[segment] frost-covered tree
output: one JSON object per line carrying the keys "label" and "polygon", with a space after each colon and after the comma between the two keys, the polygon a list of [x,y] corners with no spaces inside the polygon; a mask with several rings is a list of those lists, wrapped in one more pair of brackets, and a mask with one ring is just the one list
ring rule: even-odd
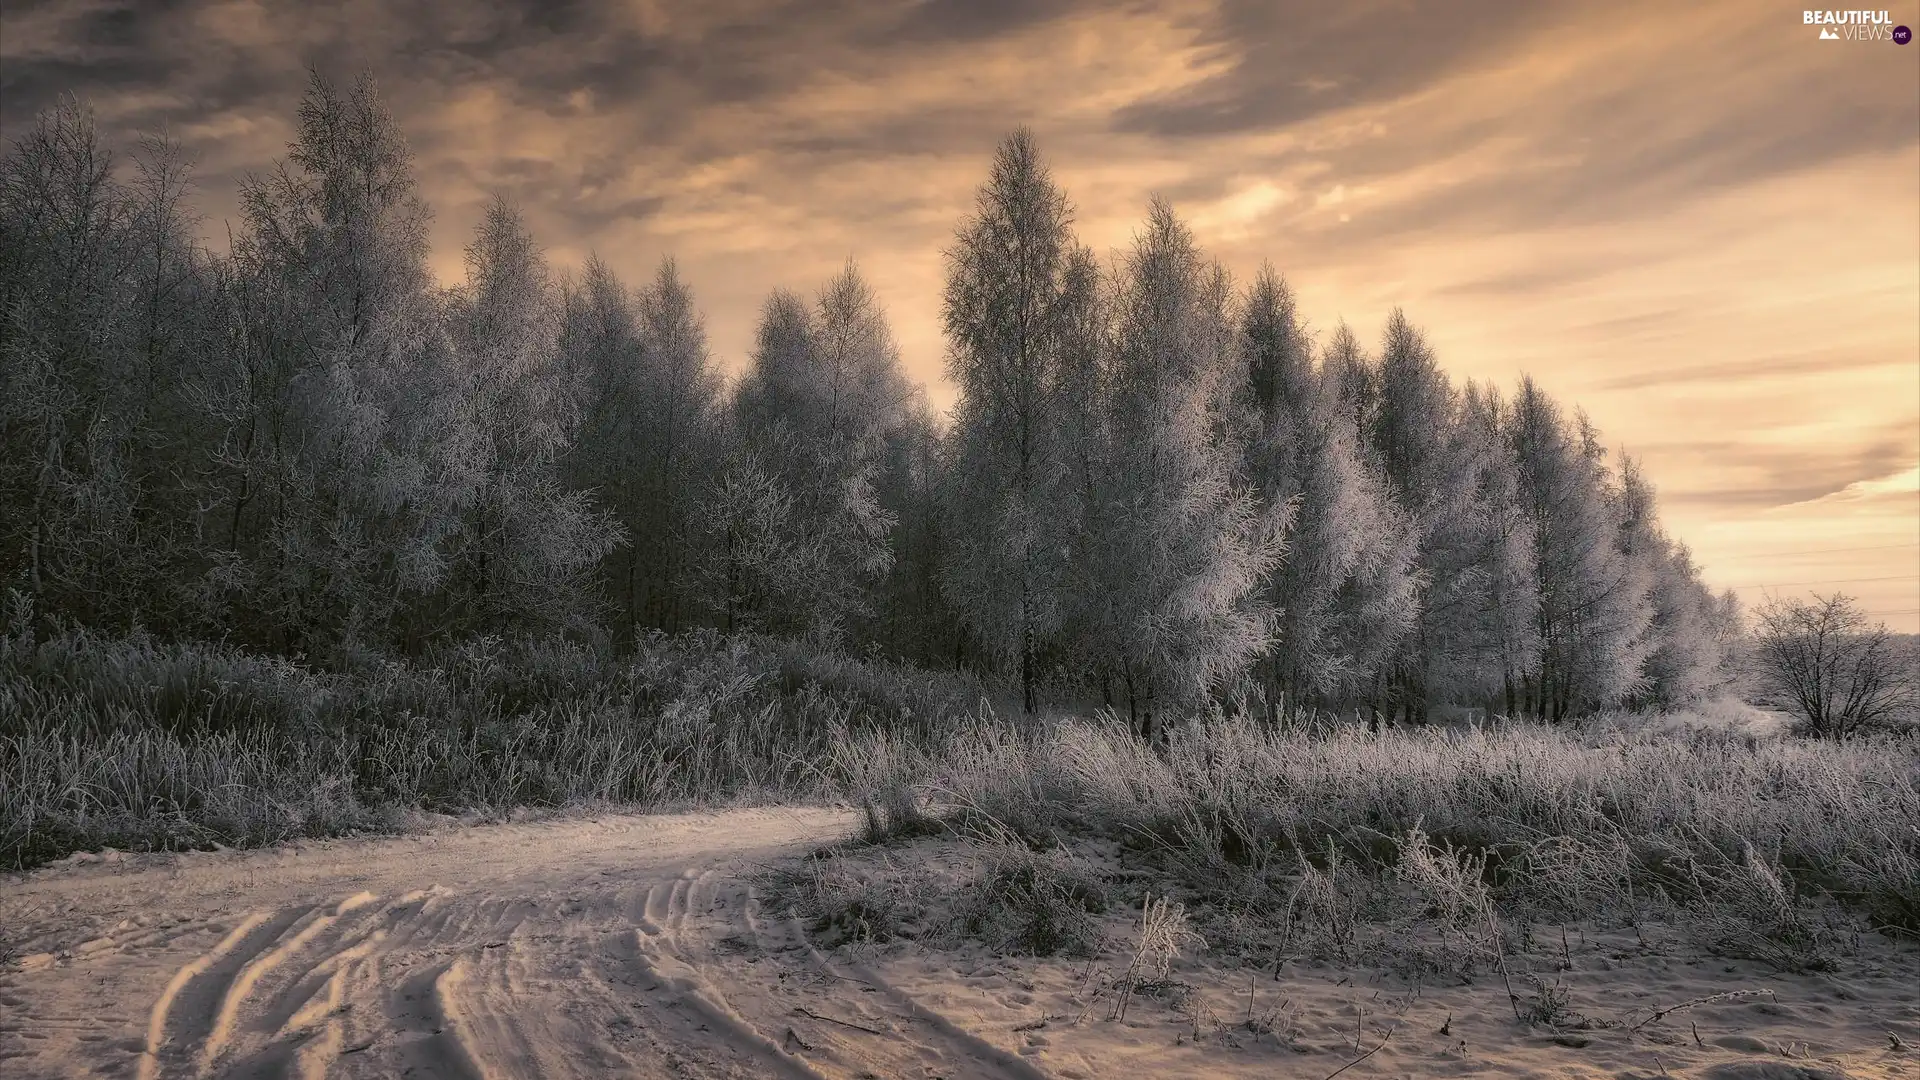
{"label": "frost-covered tree", "polygon": [[827,570],[817,538],[798,526],[794,499],[787,486],[762,466],[753,450],[739,448],[725,461],[694,504],[689,524],[697,541],[690,579],[692,592],[725,632],[747,631],[798,633],[808,629],[813,585]]}
{"label": "frost-covered tree", "polygon": [[1312,343],[1298,315],[1291,288],[1269,267],[1264,267],[1242,302],[1241,317],[1244,380],[1241,393],[1247,473],[1258,494],[1276,512],[1285,512],[1290,529],[1285,555],[1265,584],[1265,596],[1276,613],[1276,640],[1260,668],[1269,687],[1299,700],[1333,701],[1364,686],[1409,622],[1413,611],[1410,534],[1405,520],[1362,455],[1352,414],[1345,408],[1332,374],[1357,348],[1349,335],[1338,340],[1339,358],[1316,371]]}
{"label": "frost-covered tree", "polygon": [[1380,367],[1344,321],[1336,325],[1321,353],[1320,379],[1337,402],[1342,423],[1350,426],[1363,473],[1387,508],[1376,521],[1378,532],[1372,537],[1380,556],[1362,564],[1362,571],[1341,588],[1334,606],[1355,660],[1355,678],[1342,698],[1347,703],[1363,702],[1376,723],[1394,702],[1393,663],[1418,617],[1419,592],[1425,581],[1417,567],[1420,537],[1417,520],[1397,496],[1371,438],[1381,410],[1382,388]]}
{"label": "frost-covered tree", "polygon": [[1912,647],[1904,648],[1883,623],[1871,623],[1854,598],[1836,593],[1827,597],[1771,599],[1757,610],[1752,659],[1761,687],[1798,713],[1808,734],[1840,740],[1879,725],[1910,718],[1917,699]]}
{"label": "frost-covered tree", "polygon": [[287,162],[242,184],[243,223],[235,235],[219,413],[225,426],[217,458],[227,541],[210,580],[237,612],[243,633],[295,649],[387,640],[397,612],[441,583],[464,492],[462,457],[470,447],[447,387],[454,358],[426,264],[429,212],[417,193],[407,146],[367,76],[343,94],[316,73],[302,104]]}
{"label": "frost-covered tree", "polygon": [[185,632],[204,629],[208,612],[198,584],[206,569],[205,510],[212,501],[205,483],[220,427],[205,407],[210,381],[218,376],[219,262],[196,243],[193,233],[199,218],[185,202],[192,189],[192,165],[181,146],[164,135],[141,138],[129,182],[132,267],[130,361],[123,370],[137,383],[137,411],[128,428],[134,433],[132,455],[140,496],[134,515],[137,542],[126,563],[145,584],[144,597],[134,605],[143,624]]}
{"label": "frost-covered tree", "polygon": [[70,98],[37,118],[0,159],[0,587],[19,589],[36,611],[94,624],[182,628],[193,624],[198,500],[193,489],[205,440],[197,398],[203,381],[212,265],[191,239],[192,217],[184,204],[191,170],[178,145],[160,136],[143,138],[126,171],[99,142],[90,109]]}
{"label": "frost-covered tree", "polygon": [[777,290],[764,306],[751,365],[736,392],[734,410],[737,442],[767,471],[792,503],[792,521],[818,545],[821,572],[782,594],[800,609],[769,621],[804,625],[808,633],[824,640],[839,640],[874,612],[875,593],[894,562],[888,539],[897,522],[879,497],[888,440],[907,421],[915,394],[899,370],[898,350],[875,295],[851,262],[823,288],[811,309],[794,294]]}
{"label": "frost-covered tree", "polygon": [[[595,254],[590,253],[577,273],[559,277],[560,309],[556,348],[556,381],[563,389],[560,420],[570,434],[559,472],[569,490],[583,492],[624,531],[641,514],[640,470],[637,463],[635,421],[640,409],[640,340],[632,295],[614,271]],[[634,545],[623,541],[602,558],[598,571],[599,598],[608,614],[612,639],[623,645],[631,642],[641,625],[638,605],[640,566]]]}
{"label": "frost-covered tree", "polygon": [[1103,273],[1091,249],[1076,246],[1068,256],[1063,286],[1056,434],[1064,476],[1055,495],[1055,517],[1040,516],[1044,540],[1058,549],[1038,553],[1060,561],[1065,576],[1056,586],[1061,605],[1057,639],[1047,644],[1047,670],[1073,691],[1097,690],[1109,705],[1114,701],[1110,650],[1102,643],[1112,617],[1112,596],[1105,583],[1100,543],[1106,532],[1104,493],[1114,466],[1114,318],[1120,285],[1119,275]]}
{"label": "frost-covered tree", "polygon": [[600,259],[591,257],[567,292],[560,337],[562,379],[577,388],[580,431],[566,471],[573,485],[592,492],[620,525],[629,539],[604,562],[604,584],[617,613],[616,637],[625,642],[641,627],[676,628],[688,615],[685,591],[694,563],[687,549],[691,512],[714,471],[720,451],[721,384],[691,292],[672,260],[664,260],[652,284],[635,295]]}
{"label": "frost-covered tree", "polygon": [[588,576],[618,540],[618,528],[594,507],[588,493],[565,489],[559,463],[570,442],[568,387],[560,377],[558,340],[561,311],[553,275],[516,209],[502,198],[491,200],[466,254],[468,281],[449,298],[450,325],[459,356],[450,371],[456,381],[442,391],[454,397],[465,451],[460,457],[462,518],[441,603],[423,620],[428,633],[487,631],[518,627],[584,630],[595,623]]}
{"label": "frost-covered tree", "polygon": [[[557,277],[560,311],[556,352],[557,380],[564,389],[562,423],[567,427],[570,443],[583,443],[596,424],[606,425],[616,417],[598,413],[612,410],[632,382],[628,378],[640,348],[637,322],[632,297],[613,270],[595,254],[590,253],[577,273],[564,271]],[[582,453],[571,454],[567,471],[575,481],[584,483],[604,479],[610,474],[602,462],[590,460]]]}
{"label": "frost-covered tree", "polygon": [[957,639],[954,615],[943,588],[941,569],[948,535],[942,513],[944,483],[943,434],[938,420],[921,395],[886,443],[878,495],[881,506],[895,521],[888,545],[893,556],[874,623],[873,641],[893,654],[925,664],[949,662]]}
{"label": "frost-covered tree", "polygon": [[720,447],[722,381],[709,353],[705,328],[689,287],[671,258],[662,262],[653,283],[638,296],[637,311],[645,378],[641,396],[646,410],[640,452],[647,512],[629,524],[642,569],[646,622],[670,630],[680,627],[686,615],[685,579],[690,567],[686,526],[698,492],[714,471]]}
{"label": "frost-covered tree", "polygon": [[1498,402],[1476,389],[1464,395],[1454,390],[1423,337],[1397,309],[1388,320],[1378,373],[1379,407],[1371,417],[1370,442],[1375,457],[1412,523],[1417,541],[1415,569],[1420,585],[1416,619],[1393,665],[1398,704],[1410,718],[1421,718],[1431,704],[1486,702],[1503,689],[1507,658],[1532,654],[1513,633],[1513,616],[1532,612],[1530,593],[1519,584],[1532,578],[1532,565],[1518,559],[1519,545],[1527,540],[1521,525],[1510,450],[1498,434]]}
{"label": "frost-covered tree", "polygon": [[1455,633],[1447,678],[1458,699],[1477,691],[1488,699],[1489,713],[1516,714],[1519,679],[1534,668],[1540,653],[1538,630],[1539,586],[1536,559],[1536,522],[1524,502],[1518,458],[1505,433],[1510,412],[1495,388],[1469,383],[1462,394],[1455,433],[1473,476],[1471,515],[1452,536],[1460,564],[1470,575],[1471,589],[1461,591],[1461,608],[1449,622]]}
{"label": "frost-covered tree", "polygon": [[1149,736],[1167,713],[1190,707],[1228,680],[1241,674],[1270,643],[1271,611],[1257,594],[1280,552],[1276,521],[1237,479],[1237,448],[1230,439],[1229,408],[1237,387],[1231,287],[1224,270],[1206,260],[1167,202],[1157,198],[1128,258],[1115,312],[1108,429],[1111,435],[1084,544],[1103,593],[1103,617],[1090,627],[1092,650],[1121,689],[1138,724]]}
{"label": "frost-covered tree", "polygon": [[80,512],[77,496],[97,464],[87,458],[91,423],[122,390],[114,372],[124,295],[126,199],[114,180],[112,155],[99,143],[91,110],[70,99],[37,117],[34,126],[9,146],[0,174],[0,266],[1,364],[0,422],[4,422],[5,452],[0,468],[8,509],[4,530],[8,566],[36,599],[54,591],[70,529],[67,518]]}
{"label": "frost-covered tree", "polygon": [[1623,557],[1636,568],[1650,603],[1649,649],[1643,673],[1645,681],[1637,700],[1650,706],[1671,707],[1697,701],[1726,686],[1732,672],[1725,629],[1726,600],[1714,595],[1702,581],[1686,547],[1673,541],[1658,522],[1654,490],[1637,459],[1622,455],[1619,489],[1620,547]]}
{"label": "frost-covered tree", "polygon": [[1321,374],[1333,389],[1344,410],[1350,418],[1371,467],[1379,468],[1374,462],[1368,433],[1373,429],[1380,399],[1379,372],[1372,357],[1344,320],[1337,324],[1322,352]]}
{"label": "frost-covered tree", "polygon": [[1010,134],[997,149],[990,174],[949,252],[942,318],[949,344],[946,368],[959,393],[951,439],[950,513],[955,523],[946,551],[946,587],[975,638],[993,658],[1017,673],[1026,710],[1035,708],[1042,654],[1062,625],[1073,490],[1069,460],[1076,450],[1068,426],[1068,396],[1093,389],[1066,378],[1073,320],[1086,314],[1091,301],[1090,259],[1076,267],[1069,201],[1052,180],[1028,129]]}
{"label": "frost-covered tree", "polygon": [[1527,711],[1556,720],[1587,710],[1617,704],[1642,690],[1652,614],[1642,579],[1619,549],[1619,514],[1598,436],[1583,414],[1569,424],[1556,404],[1528,377],[1515,398],[1508,436],[1517,456],[1524,502],[1535,523],[1535,560],[1539,586],[1537,622],[1541,651],[1534,670],[1522,683]]}

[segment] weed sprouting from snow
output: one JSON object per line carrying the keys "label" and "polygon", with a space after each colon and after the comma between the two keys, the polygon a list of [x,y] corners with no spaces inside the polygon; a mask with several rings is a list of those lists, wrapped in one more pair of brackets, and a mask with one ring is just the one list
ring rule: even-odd
{"label": "weed sprouting from snow", "polygon": [[1135,994],[1145,988],[1161,986],[1169,982],[1174,961],[1183,955],[1183,950],[1205,948],[1205,940],[1191,929],[1184,904],[1171,902],[1166,896],[1155,897],[1148,895],[1143,902],[1136,940],[1127,964],[1114,982],[1115,992],[1109,1010],[1108,1020],[1124,1021],[1130,1004]]}

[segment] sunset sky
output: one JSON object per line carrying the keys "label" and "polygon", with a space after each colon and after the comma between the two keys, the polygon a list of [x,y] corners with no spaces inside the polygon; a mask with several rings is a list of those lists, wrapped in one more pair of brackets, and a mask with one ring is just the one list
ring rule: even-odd
{"label": "sunset sky", "polygon": [[[1711,583],[1743,594],[1848,591],[1896,630],[1920,629],[1920,44],[1822,39],[1797,6],[1775,3],[1308,4],[1251,0],[1150,4],[946,0],[564,3],[7,2],[0,23],[0,123],[9,139],[63,91],[89,98],[112,142],[164,124],[198,158],[204,235],[221,250],[239,176],[283,154],[310,64],[342,81],[370,68],[411,142],[434,218],[435,265],[445,283],[461,277],[461,250],[489,192],[514,198],[559,266],[596,251],[633,283],[673,254],[699,294],[717,359],[738,371],[763,297],[777,285],[812,290],[852,255],[885,300],[909,370],[946,407],[938,317],[942,256],[1002,134],[1028,123],[1074,202],[1081,238],[1103,252],[1127,244],[1154,191],[1169,197],[1206,246],[1245,281],[1267,258],[1291,281],[1318,332],[1345,320],[1371,342],[1396,304],[1425,329],[1452,374],[1511,385],[1523,371],[1591,414],[1611,444],[1645,460],[1670,530],[1690,544]],[[1920,2],[1905,0],[1889,23],[1920,27]]]}

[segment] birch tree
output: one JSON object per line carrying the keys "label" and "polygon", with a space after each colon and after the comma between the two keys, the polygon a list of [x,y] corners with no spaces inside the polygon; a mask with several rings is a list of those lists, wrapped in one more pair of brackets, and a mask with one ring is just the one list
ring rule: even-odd
{"label": "birch tree", "polygon": [[1091,557],[1107,589],[1107,618],[1096,627],[1095,641],[1140,730],[1150,738],[1169,713],[1191,706],[1245,669],[1270,643],[1271,613],[1257,592],[1279,555],[1279,530],[1250,492],[1236,481],[1236,449],[1230,439],[1227,414],[1236,386],[1230,283],[1224,270],[1206,261],[1166,201],[1156,199],[1128,257],[1115,317],[1109,430],[1114,435],[1098,493],[1100,532],[1090,537]]}
{"label": "birch tree", "polygon": [[365,75],[344,93],[316,74],[303,101],[289,158],[266,175],[249,177],[242,186],[243,226],[234,238],[234,302],[230,307],[222,467],[228,543],[214,577],[252,632],[290,650],[386,641],[397,611],[441,583],[450,535],[458,528],[461,458],[470,449],[445,394],[452,354],[426,264],[429,212],[417,193],[406,143]]}
{"label": "birch tree", "polygon": [[1569,423],[1559,408],[1530,378],[1523,379],[1515,401],[1510,435],[1519,465],[1523,497],[1536,524],[1535,561],[1539,584],[1538,628],[1541,650],[1535,669],[1523,682],[1527,711],[1556,721],[1584,710],[1617,704],[1642,690],[1651,612],[1644,589],[1618,546],[1618,514],[1609,497],[1609,476],[1596,432],[1582,415]]}
{"label": "birch tree", "polygon": [[453,296],[449,310],[460,361],[451,371],[458,381],[445,391],[456,398],[469,449],[463,460],[463,519],[447,581],[449,606],[430,629],[439,632],[495,631],[516,626],[583,631],[595,622],[588,575],[615,544],[620,532],[583,491],[566,491],[558,470],[569,443],[567,388],[560,376],[558,347],[560,306],[551,272],[516,209],[499,197],[490,202],[466,255],[468,281]]}
{"label": "birch tree", "polygon": [[1413,603],[1407,523],[1362,455],[1353,416],[1344,408],[1333,374],[1355,348],[1350,336],[1338,342],[1341,358],[1316,371],[1313,344],[1299,318],[1288,284],[1267,266],[1251,285],[1241,310],[1245,381],[1241,389],[1248,476],[1273,513],[1285,513],[1290,532],[1284,556],[1265,584],[1265,596],[1276,613],[1276,640],[1261,668],[1270,687],[1300,700],[1331,702],[1364,686],[1409,620]]}
{"label": "birch tree", "polygon": [[1001,142],[971,217],[962,224],[948,253],[942,320],[948,340],[947,371],[959,394],[951,440],[952,477],[950,515],[957,524],[947,549],[946,587],[975,638],[994,659],[1016,671],[1027,712],[1036,706],[1042,651],[1061,629],[1069,538],[1061,531],[1073,521],[1068,458],[1077,448],[1067,445],[1066,398],[1078,390],[1064,379],[1072,298],[1090,289],[1084,265],[1076,287],[1070,204],[1051,177],[1029,130],[1021,128]]}

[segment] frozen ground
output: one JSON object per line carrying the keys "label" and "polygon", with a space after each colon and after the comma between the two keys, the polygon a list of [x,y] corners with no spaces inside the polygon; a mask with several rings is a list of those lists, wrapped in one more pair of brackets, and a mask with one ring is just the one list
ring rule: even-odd
{"label": "frozen ground", "polygon": [[[852,815],[826,809],[754,809],[666,816],[612,816],[437,829],[421,836],[314,843],[249,853],[82,857],[0,882],[0,1072],[10,1080],[63,1076],[618,1077],[1324,1077],[1386,1040],[1342,1077],[1469,1076],[1770,1078],[1920,1076],[1920,987],[1912,957],[1857,957],[1836,973],[1786,977],[1624,935],[1579,935],[1564,949],[1570,1010],[1599,1023],[1560,1031],[1516,1025],[1498,980],[1422,988],[1372,972],[1307,968],[1249,974],[1204,955],[1180,962],[1173,992],[1135,999],[1125,1020],[1109,1020],[1110,1004],[1087,996],[1099,974],[1084,961],[1002,958],[976,948],[930,949],[911,943],[824,953],[764,907],[752,884],[766,869],[849,833]],[[1744,993],[1627,1030],[1656,1009],[1733,991]],[[1109,915],[1112,940],[1125,943],[1129,917]]]}

